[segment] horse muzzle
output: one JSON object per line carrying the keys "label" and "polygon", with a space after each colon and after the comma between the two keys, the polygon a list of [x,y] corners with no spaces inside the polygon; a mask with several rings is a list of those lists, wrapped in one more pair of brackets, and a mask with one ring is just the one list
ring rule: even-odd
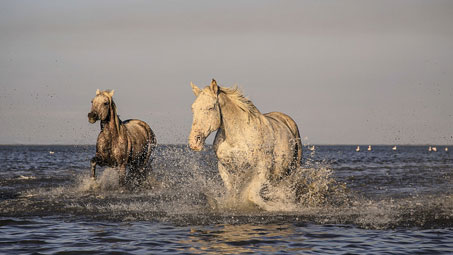
{"label": "horse muzzle", "polygon": [[90,112],[89,114],[88,112],[88,120],[91,124],[95,123],[98,119],[98,118],[97,114],[93,113],[94,112]]}
{"label": "horse muzzle", "polygon": [[195,136],[194,136],[189,139],[189,146],[192,150],[196,151],[200,151],[202,150],[204,146],[205,138],[199,135]]}

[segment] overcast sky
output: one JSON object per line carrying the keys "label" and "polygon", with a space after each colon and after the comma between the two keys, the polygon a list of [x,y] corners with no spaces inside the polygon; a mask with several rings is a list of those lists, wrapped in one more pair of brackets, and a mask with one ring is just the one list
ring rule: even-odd
{"label": "overcast sky", "polygon": [[453,1],[417,0],[365,1],[210,1],[24,1],[0,1],[0,144],[95,144],[100,125],[89,125],[87,117],[96,89],[115,89],[115,99],[122,119],[137,118],[146,121],[156,133],[159,143],[186,143],[192,120],[190,106],[194,99],[189,82],[205,87],[214,77],[222,87],[238,84],[261,112],[280,111],[291,115],[298,124],[305,143],[321,144],[453,144]]}

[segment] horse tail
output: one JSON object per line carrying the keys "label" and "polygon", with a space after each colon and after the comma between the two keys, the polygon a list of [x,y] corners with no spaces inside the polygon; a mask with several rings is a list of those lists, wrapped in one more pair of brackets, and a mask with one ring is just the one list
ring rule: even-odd
{"label": "horse tail", "polygon": [[299,168],[302,163],[302,144],[299,130],[297,125],[293,120],[294,124],[294,129],[296,130],[292,130],[296,140],[295,143],[294,160],[293,165],[293,169]]}
{"label": "horse tail", "polygon": [[[146,158],[146,162],[150,161],[149,162],[149,165],[152,161],[151,154],[157,145],[157,139],[154,133],[147,123],[145,127],[147,131],[147,147]],[[150,159],[151,157],[151,161]]]}
{"label": "horse tail", "polygon": [[302,163],[302,144],[299,130],[297,125],[295,121],[290,117],[286,115],[285,122],[291,131],[294,138],[295,148],[294,147],[293,161],[291,164],[291,169],[294,169],[299,168]]}

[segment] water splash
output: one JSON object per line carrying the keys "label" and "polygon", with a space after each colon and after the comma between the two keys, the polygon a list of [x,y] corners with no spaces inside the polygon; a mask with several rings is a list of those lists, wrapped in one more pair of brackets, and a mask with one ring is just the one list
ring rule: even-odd
{"label": "water splash", "polygon": [[100,176],[95,180],[90,177],[86,175],[82,175],[78,176],[75,188],[74,186],[75,191],[79,192],[83,192],[96,190],[101,191],[110,191],[117,190],[119,186],[119,175],[117,170],[113,168],[107,168],[101,172]]}
{"label": "water splash", "polygon": [[[316,156],[316,150],[311,150],[309,154],[307,155],[303,166],[294,170],[287,176],[277,181],[270,181],[263,175],[259,178],[255,178],[245,175],[245,178],[234,178],[242,182],[237,182],[237,192],[232,194],[224,193],[216,194],[214,207],[218,210],[243,211],[243,212],[264,210],[270,212],[296,212],[314,207],[349,205],[353,199],[354,194],[346,188],[346,184],[336,181],[333,175],[333,171],[327,162],[313,160]],[[243,174],[246,171],[236,171]]]}
{"label": "water splash", "polygon": [[[340,182],[348,179],[338,177],[337,173],[339,167],[307,157],[304,165],[279,182],[264,182],[260,193],[266,206],[264,210],[250,204],[242,204],[227,195],[221,179],[216,168],[217,161],[211,150],[198,153],[194,153],[182,146],[159,147],[153,165],[152,178],[140,188],[124,189],[118,186],[118,175],[115,169],[108,168],[100,170],[98,179],[94,183],[89,176],[88,160],[81,158],[81,169],[61,168],[56,170],[52,166],[47,175],[37,171],[15,174],[0,180],[3,194],[0,198],[0,216],[59,216],[80,217],[111,221],[132,221],[143,220],[169,222],[184,225],[198,225],[223,223],[234,224],[250,223],[257,224],[297,222],[304,223],[311,222],[323,224],[352,224],[365,228],[383,229],[403,227],[419,227],[423,228],[442,227],[453,227],[453,196],[449,192],[422,194],[397,197],[394,192],[382,197],[368,196],[363,190],[370,192],[374,190],[364,179],[353,179],[368,189],[358,189],[357,184],[349,180],[348,185]],[[359,169],[353,173],[369,176],[369,172],[364,173]],[[441,180],[451,183],[450,175]],[[373,179],[372,185],[379,185],[379,180]],[[20,179],[20,175],[37,177]],[[349,172],[344,176],[351,176]]]}
{"label": "water splash", "polygon": [[[226,211],[248,213],[264,211],[273,212],[294,212],[311,207],[316,207],[330,205],[342,205],[350,202],[351,193],[346,189],[346,185],[335,180],[332,175],[332,170],[324,166],[316,168],[300,168],[295,170],[289,175],[279,181],[275,182],[267,180],[259,180],[254,183],[242,183],[238,185],[248,187],[238,193],[230,194],[226,192],[222,182],[218,180],[206,178],[200,174],[195,175],[192,180],[201,193],[202,191],[207,198],[210,208],[214,211]],[[259,204],[254,202],[259,200]]]}
{"label": "water splash", "polygon": [[19,180],[29,180],[36,179],[36,177],[34,176],[28,176],[20,175],[20,176],[16,178]]}

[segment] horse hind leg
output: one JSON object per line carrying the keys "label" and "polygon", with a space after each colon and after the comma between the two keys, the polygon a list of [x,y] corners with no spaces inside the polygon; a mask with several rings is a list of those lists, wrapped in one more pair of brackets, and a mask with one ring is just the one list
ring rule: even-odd
{"label": "horse hind leg", "polygon": [[145,162],[141,162],[139,165],[135,166],[135,181],[136,181],[138,185],[140,185],[148,178],[149,172],[149,168],[148,168],[146,163]]}
{"label": "horse hind leg", "polygon": [[218,167],[219,173],[224,183],[225,189],[226,187],[227,194],[230,194],[230,196],[233,189],[231,177],[228,171],[225,166],[220,163],[219,162]]}
{"label": "horse hind leg", "polygon": [[90,160],[91,170],[91,179],[96,180],[96,166],[97,162],[95,157],[94,157]]}
{"label": "horse hind leg", "polygon": [[126,165],[121,165],[118,170],[119,184],[121,186],[125,186],[126,184]]}
{"label": "horse hind leg", "polygon": [[139,162],[137,166],[138,173],[141,180],[146,182],[151,176],[152,170],[152,160],[151,155],[152,149],[151,147],[147,147],[149,148],[145,151],[143,153],[139,160]]}
{"label": "horse hind leg", "polygon": [[148,172],[149,170],[146,163],[141,159],[137,159],[136,161],[131,164],[129,168],[129,172],[127,176],[127,182],[130,186],[135,188],[136,187],[141,186],[147,179],[149,174]]}

